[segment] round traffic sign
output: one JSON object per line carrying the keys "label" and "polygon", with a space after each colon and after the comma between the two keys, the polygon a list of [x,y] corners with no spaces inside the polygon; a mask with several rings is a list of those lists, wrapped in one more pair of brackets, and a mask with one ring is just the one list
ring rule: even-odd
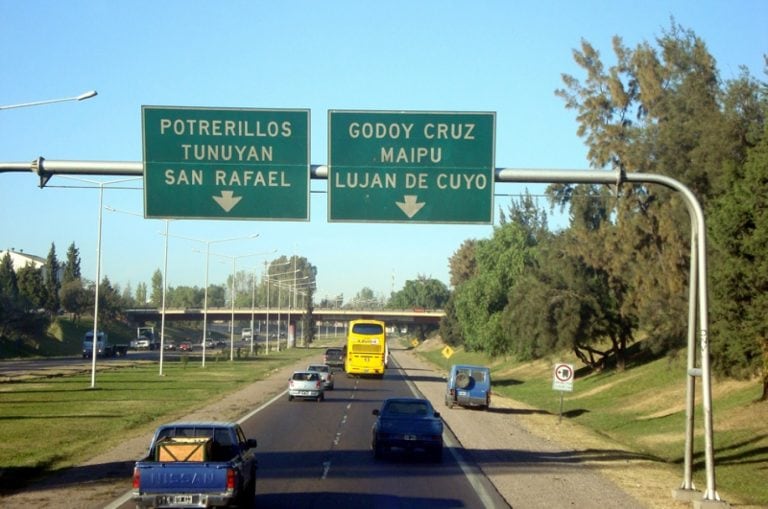
{"label": "round traffic sign", "polygon": [[554,371],[555,377],[557,381],[562,382],[569,382],[573,380],[574,373],[572,365],[566,364],[557,364]]}

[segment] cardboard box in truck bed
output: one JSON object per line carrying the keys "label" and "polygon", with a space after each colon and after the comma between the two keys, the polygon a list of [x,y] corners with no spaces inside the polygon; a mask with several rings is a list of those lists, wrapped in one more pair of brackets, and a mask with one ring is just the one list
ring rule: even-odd
{"label": "cardboard box in truck bed", "polygon": [[211,456],[211,439],[203,437],[195,438],[169,437],[158,442],[156,450],[156,461],[165,462],[198,462],[209,461]]}

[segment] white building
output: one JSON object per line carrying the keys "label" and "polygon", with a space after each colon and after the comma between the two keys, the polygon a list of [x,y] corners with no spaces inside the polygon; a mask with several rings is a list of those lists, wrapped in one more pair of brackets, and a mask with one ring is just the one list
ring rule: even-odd
{"label": "white building", "polygon": [[11,261],[15,272],[17,272],[29,263],[31,263],[36,268],[45,267],[46,259],[38,256],[16,251],[12,249],[10,250],[6,250],[0,251],[0,260],[4,259],[6,253],[10,254]]}

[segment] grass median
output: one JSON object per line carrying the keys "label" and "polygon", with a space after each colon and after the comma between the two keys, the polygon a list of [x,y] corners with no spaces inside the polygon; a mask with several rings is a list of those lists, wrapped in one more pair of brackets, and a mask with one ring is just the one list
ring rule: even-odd
{"label": "grass median", "polygon": [[207,359],[205,368],[201,366],[200,357],[182,357],[176,361],[165,362],[162,377],[155,362],[140,362],[119,365],[101,361],[95,386],[91,389],[91,373],[51,373],[0,383],[0,486],[15,490],[31,480],[80,463],[95,455],[114,447],[127,438],[151,433],[159,424],[177,419],[249,384],[269,377],[274,371],[318,353],[319,344],[311,348],[293,348],[256,357],[243,358],[232,361],[222,358]]}

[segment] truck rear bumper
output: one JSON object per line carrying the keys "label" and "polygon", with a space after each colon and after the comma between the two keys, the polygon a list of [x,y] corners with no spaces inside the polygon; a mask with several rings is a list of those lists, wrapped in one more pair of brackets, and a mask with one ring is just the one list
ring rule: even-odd
{"label": "truck rear bumper", "polygon": [[137,507],[142,508],[167,508],[222,507],[230,505],[233,500],[232,495],[220,494],[184,493],[162,494],[138,494],[134,493],[133,500]]}

